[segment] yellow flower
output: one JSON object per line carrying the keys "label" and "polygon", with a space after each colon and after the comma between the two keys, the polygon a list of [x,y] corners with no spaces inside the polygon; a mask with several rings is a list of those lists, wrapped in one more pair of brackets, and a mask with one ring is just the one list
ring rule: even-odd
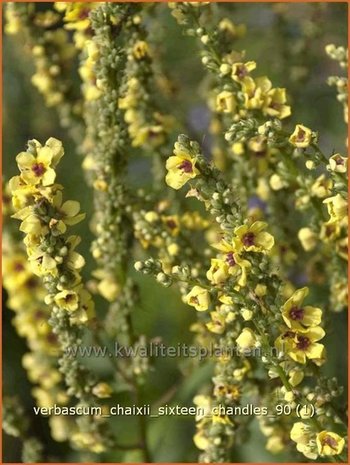
{"label": "yellow flower", "polygon": [[292,368],[288,373],[289,378],[288,379],[289,383],[294,387],[301,383],[305,376],[303,370],[302,370],[298,368]]}
{"label": "yellow flower", "polygon": [[268,92],[272,89],[272,84],[270,80],[266,76],[262,76],[255,79],[255,80],[250,77],[245,78],[242,84],[242,90],[244,94],[245,102],[245,107],[248,109],[262,109],[265,104],[266,106]]}
{"label": "yellow flower", "polygon": [[262,284],[257,284],[257,286],[255,288],[255,293],[258,297],[262,297],[266,295],[267,291],[267,286]]}
{"label": "yellow flower", "polygon": [[[62,3],[68,3],[65,12],[64,21],[67,23],[64,28],[71,30],[84,31],[89,28],[90,24],[89,14],[91,9],[95,7],[97,3],[93,2],[89,3],[78,2],[74,3],[66,2]],[[56,2],[58,5],[63,2]]]}
{"label": "yellow flower", "polygon": [[46,142],[44,147],[36,140],[30,141],[35,145],[36,151],[36,156],[28,151],[19,153],[16,158],[16,161],[21,172],[21,176],[25,183],[33,185],[41,184],[44,186],[49,186],[53,184],[55,180],[56,174],[53,168],[56,166],[63,154],[62,143],[56,139],[51,138]]}
{"label": "yellow flower", "polygon": [[23,286],[28,279],[31,275],[27,262],[23,254],[14,252],[13,254],[8,254],[8,257],[4,252],[2,259],[2,268],[3,278],[7,288],[11,290],[15,290]]}
{"label": "yellow flower", "polygon": [[36,352],[31,352],[25,354],[22,359],[22,364],[24,368],[28,371],[28,376],[31,382],[36,383],[40,383],[44,388],[49,389],[53,388],[55,385],[61,381],[62,377],[61,373],[57,369],[53,369],[50,365],[50,359],[42,357],[40,353]]}
{"label": "yellow flower", "polygon": [[234,142],[231,148],[231,149],[234,155],[238,155],[239,156],[244,154],[245,152],[245,148],[243,143],[239,142]]}
{"label": "yellow flower", "polygon": [[102,269],[98,269],[93,272],[93,276],[99,279],[99,284],[98,282],[97,288],[99,292],[107,301],[111,302],[115,301],[119,294],[121,290],[120,286],[116,280],[116,279],[112,273]]}
{"label": "yellow flower", "polygon": [[291,297],[285,302],[281,309],[283,318],[285,322],[289,328],[298,329],[302,329],[305,327],[312,327],[317,326],[320,324],[322,317],[322,310],[318,308],[310,306],[302,306],[302,302],[308,294],[308,288],[304,287],[295,291]]}
{"label": "yellow flower", "polygon": [[282,189],[288,186],[288,184],[277,174],[273,174],[270,178],[269,183],[271,187],[274,191],[277,191]]}
{"label": "yellow flower", "polygon": [[317,243],[317,235],[313,230],[312,232],[311,228],[305,227],[306,228],[301,228],[298,233],[298,237],[305,251],[309,251],[314,249],[316,247]]}
{"label": "yellow flower", "polygon": [[54,397],[52,393],[46,389],[38,388],[40,387],[34,387],[36,388],[32,389],[31,393],[36,400],[36,402],[39,407],[48,408],[54,406],[55,402],[55,401]]}
{"label": "yellow flower", "polygon": [[81,238],[78,236],[69,236],[66,242],[67,242],[68,250],[68,254],[65,262],[68,267],[71,270],[80,270],[85,264],[85,260],[83,256],[74,250],[81,241]]}
{"label": "yellow flower", "polygon": [[112,389],[109,384],[108,384],[104,382],[100,382],[93,387],[92,392],[96,397],[101,398],[107,398],[111,397],[112,391],[113,393]]}
{"label": "yellow flower", "polygon": [[321,176],[319,176],[311,187],[311,194],[319,198],[324,198],[331,194],[331,190],[333,186],[333,183],[331,179],[327,179],[323,173]]}
{"label": "yellow flower", "polygon": [[148,44],[144,41],[138,41],[134,44],[133,49],[133,54],[135,58],[139,60],[149,56],[149,48]]}
{"label": "yellow flower", "polygon": [[[219,243],[213,244],[213,247],[219,250],[224,253],[224,262],[228,268],[228,274],[240,279],[237,282],[238,286],[245,286],[247,279],[247,271],[251,268],[251,264],[246,260],[242,259],[238,254],[236,245],[234,240],[230,243],[222,239]],[[208,280],[211,274],[207,274]],[[219,263],[215,263],[216,267]],[[223,270],[221,268],[221,273]]]}
{"label": "yellow flower", "polygon": [[193,212],[186,212],[182,215],[181,219],[181,223],[186,229],[193,230],[197,230],[199,231],[207,228],[210,224],[210,223],[207,219],[203,218],[199,212],[195,211]]}
{"label": "yellow flower", "polygon": [[46,252],[45,252],[39,248],[31,254],[28,259],[33,273],[38,276],[44,276],[48,274],[55,276],[57,275],[57,262]]}
{"label": "yellow flower", "polygon": [[242,251],[242,250],[254,252],[268,253],[272,248],[274,244],[274,239],[272,235],[264,231],[267,225],[266,223],[260,221],[256,221],[251,225],[242,225],[234,230],[235,236],[233,240],[237,251]]}
{"label": "yellow flower", "polygon": [[21,20],[21,16],[18,14],[16,10],[8,6],[5,10],[5,16],[6,20],[5,25],[5,30],[6,34],[11,35],[15,35],[19,33],[22,29],[23,27],[23,21]]}
{"label": "yellow flower", "polygon": [[94,305],[92,298],[90,293],[84,289],[80,289],[79,294],[79,308],[70,315],[70,320],[72,324],[84,324],[95,316]]}
{"label": "yellow flower", "polygon": [[245,321],[250,321],[252,319],[253,315],[253,311],[247,308],[242,308],[240,312],[242,316]]}
{"label": "yellow flower", "polygon": [[189,180],[195,178],[199,174],[199,170],[195,167],[196,161],[188,154],[179,149],[175,148],[174,156],[169,157],[166,163],[166,168],[168,171],[165,180],[168,185],[174,189],[178,190]]}
{"label": "yellow flower", "polygon": [[344,237],[344,238],[336,242],[336,248],[337,254],[345,260],[349,259],[348,258],[348,237]]}
{"label": "yellow flower", "polygon": [[297,443],[297,450],[302,453],[308,458],[312,460],[316,459],[318,455],[315,446],[313,446],[314,441],[313,435],[309,427],[305,423],[301,422],[295,422],[291,430],[290,436],[293,441]]}
{"label": "yellow flower", "polygon": [[85,218],[85,213],[79,213],[80,209],[80,204],[78,201],[68,200],[63,203],[63,196],[61,191],[58,191],[54,197],[53,196],[52,204],[56,211],[55,215],[51,220],[49,224],[50,229],[55,231],[61,234],[65,233],[67,229],[66,225],[70,225],[69,226],[77,224]]}
{"label": "yellow flower", "polygon": [[132,146],[137,147],[141,146],[147,143],[151,145],[152,147],[156,147],[160,145],[164,142],[165,133],[163,125],[156,125],[141,127],[136,125],[134,126],[129,126],[129,131],[132,138]]}
{"label": "yellow flower", "polygon": [[232,21],[227,18],[224,18],[219,22],[218,27],[219,31],[221,31],[225,33],[230,37],[228,38],[239,38],[244,36],[246,32],[246,28],[245,24],[241,24],[235,25]]}
{"label": "yellow flower", "polygon": [[79,306],[79,297],[78,293],[72,290],[64,290],[55,295],[54,300],[55,304],[59,307],[63,309],[68,310],[69,312],[77,310]]}
{"label": "yellow flower", "polygon": [[205,289],[199,286],[194,286],[192,290],[185,296],[185,302],[189,305],[194,306],[197,311],[203,311],[207,310],[210,304],[210,297],[209,292]]}
{"label": "yellow flower", "polygon": [[344,157],[343,157],[338,153],[335,154],[329,158],[329,163],[326,167],[331,171],[339,173],[345,173],[347,172],[347,168],[348,158]]}
{"label": "yellow flower", "polygon": [[231,76],[234,81],[238,82],[242,81],[248,76],[250,72],[256,68],[256,62],[252,61],[249,61],[245,63],[240,62],[232,64],[232,72]]}
{"label": "yellow flower", "polygon": [[324,223],[321,225],[320,238],[323,241],[327,243],[335,241],[339,236],[341,231],[341,230],[340,226],[338,222],[331,222],[331,220],[327,221],[329,222]]}
{"label": "yellow flower", "polygon": [[104,439],[96,432],[77,432],[72,435],[71,439],[78,449],[86,449],[97,454],[104,452],[106,448]]}
{"label": "yellow flower", "polygon": [[218,112],[229,113],[235,113],[237,104],[236,101],[235,97],[233,93],[228,91],[223,91],[217,95],[216,100],[216,109]]}
{"label": "yellow flower", "polygon": [[295,129],[289,139],[289,142],[296,147],[301,148],[305,148],[309,146],[311,142],[312,138],[312,130],[300,124],[297,124]]}
{"label": "yellow flower", "polygon": [[70,436],[70,424],[71,420],[69,418],[62,416],[61,416],[54,415],[49,418],[49,422],[51,431],[51,434],[54,440],[58,442],[63,442],[68,440]]}
{"label": "yellow flower", "polygon": [[276,454],[280,452],[285,448],[285,444],[282,437],[278,435],[271,435],[267,441],[266,446],[266,450],[267,450],[273,454]]}
{"label": "yellow flower", "polygon": [[342,452],[345,445],[345,440],[337,434],[333,432],[323,431],[318,433],[316,437],[316,442],[318,451],[321,456],[331,456],[340,454]]}
{"label": "yellow flower", "polygon": [[35,214],[35,210],[33,206],[29,206],[22,209],[13,215],[12,214],[12,218],[18,219],[22,220],[19,230],[27,234],[38,235],[46,235],[49,230],[47,226],[41,222],[40,218]]}
{"label": "yellow flower", "polygon": [[217,312],[210,312],[211,320],[209,323],[206,323],[206,326],[210,332],[217,334],[222,334],[225,330],[225,317],[221,315]]}
{"label": "yellow flower", "polygon": [[228,266],[223,260],[219,259],[211,259],[211,266],[209,270],[207,271],[206,275],[209,281],[214,284],[218,284],[222,283],[228,278],[229,274],[229,268]]}
{"label": "yellow flower", "polygon": [[237,336],[236,342],[239,348],[243,351],[254,347],[256,343],[256,336],[254,332],[249,328],[244,328],[238,337]]}
{"label": "yellow flower", "polygon": [[347,217],[347,203],[345,199],[339,194],[335,195],[337,196],[330,197],[324,200],[323,203],[326,204],[330,218],[329,223],[334,222],[339,222],[343,220],[343,219]]}
{"label": "yellow flower", "polygon": [[289,356],[294,360],[299,363],[306,364],[307,359],[314,360],[322,359],[324,356],[324,346],[317,342],[322,339],[325,335],[324,331],[321,327],[317,326],[318,327],[311,327],[307,329],[302,332],[295,333],[294,336],[293,346],[287,351]]}
{"label": "yellow flower", "polygon": [[263,106],[263,113],[276,118],[283,119],[291,115],[291,107],[285,104],[287,100],[286,95],[286,90],[283,88],[274,88],[269,90],[267,94],[266,102]]}
{"label": "yellow flower", "polygon": [[178,215],[171,215],[167,216],[162,216],[161,219],[164,224],[168,229],[170,232],[172,236],[176,236],[179,234],[180,230],[180,224]]}
{"label": "yellow flower", "polygon": [[206,450],[210,443],[207,437],[206,436],[204,431],[200,430],[194,435],[193,439],[195,446],[200,450]]}

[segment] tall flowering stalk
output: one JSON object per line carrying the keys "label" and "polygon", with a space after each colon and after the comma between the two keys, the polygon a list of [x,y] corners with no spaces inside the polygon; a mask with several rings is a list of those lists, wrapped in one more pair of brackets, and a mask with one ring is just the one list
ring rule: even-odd
{"label": "tall flowering stalk", "polygon": [[[267,371],[268,379],[280,378],[283,396],[281,401],[298,403],[305,406],[304,422],[295,423],[290,437],[298,444],[298,450],[310,458],[327,455],[340,455],[344,447],[344,439],[332,430],[340,419],[334,416],[332,397],[339,395],[336,389],[330,394],[323,386],[314,387],[315,394],[310,393],[309,388],[302,384],[303,379],[325,363],[325,348],[321,341],[325,334],[322,325],[322,309],[302,303],[309,292],[306,287],[298,289],[291,295],[274,270],[273,262],[269,258],[275,242],[273,236],[266,230],[267,224],[250,218],[243,220],[234,192],[225,183],[216,169],[208,165],[200,151],[198,144],[181,135],[175,145],[175,153],[168,161],[167,184],[176,189],[191,181],[191,190],[196,190],[196,197],[203,203],[220,227],[222,236],[220,242],[212,245],[221,252],[212,261],[207,276],[209,282],[205,283],[191,279],[191,283],[196,283],[186,298],[187,303],[200,312],[207,312],[206,328],[217,335],[217,347],[236,347],[244,354],[245,350],[260,347],[263,352],[261,362]],[[199,419],[199,430],[196,436],[196,443],[204,452],[200,459],[205,462],[226,461],[235,423],[223,414],[218,418],[213,414],[210,420]],[[240,394],[239,382],[245,378],[235,365],[235,359],[217,361],[217,375],[214,379],[214,403],[226,397],[230,405],[234,405]],[[322,407],[322,412],[317,419],[309,417],[307,410],[308,401],[315,396]],[[159,273],[159,264],[148,261],[136,267],[141,271],[153,274]],[[276,438],[283,444],[284,430],[276,431]],[[169,280],[176,280],[176,269],[167,274]],[[304,433],[299,436],[294,434],[295,428],[303,428]],[[243,373],[248,372],[253,368],[247,364],[243,365]],[[293,420],[292,416],[283,428],[291,428]],[[274,357],[273,346],[277,349],[278,356]],[[206,398],[204,402],[212,406],[212,401]],[[335,446],[326,448],[329,441]]]}
{"label": "tall flowering stalk", "polygon": [[[35,140],[28,141],[28,150],[18,154],[16,160],[21,174],[12,178],[9,183],[15,213],[13,217],[21,221],[20,229],[25,235],[24,240],[30,269],[34,276],[39,277],[44,285],[44,303],[51,308],[51,317],[47,320],[52,326],[50,349],[59,356],[58,364],[67,388],[67,392],[56,399],[64,405],[68,400],[66,395],[76,397],[81,405],[96,405],[98,398],[110,395],[110,389],[107,384],[98,384],[96,379],[83,365],[72,359],[69,354],[70,348],[81,341],[84,329],[93,321],[95,315],[94,304],[89,292],[82,281],[81,270],[85,263],[84,258],[75,250],[80,241],[79,236],[67,234],[68,229],[82,220],[85,215],[79,212],[80,208],[79,202],[70,200],[63,201],[63,187],[56,183],[56,167],[64,153],[62,143],[54,138],[49,138],[44,145]],[[96,453],[103,452],[111,440],[103,422],[96,422],[92,417],[83,417],[77,421],[77,430],[72,432],[71,441],[79,448],[85,448]],[[56,400],[47,398],[48,392],[38,388],[35,393],[40,405],[47,406]],[[61,441],[68,438],[57,431],[64,426],[56,423],[56,434]],[[60,376],[53,371],[53,385],[60,380]],[[29,369],[33,362],[27,357],[25,363]],[[43,331],[47,323],[40,329]]]}

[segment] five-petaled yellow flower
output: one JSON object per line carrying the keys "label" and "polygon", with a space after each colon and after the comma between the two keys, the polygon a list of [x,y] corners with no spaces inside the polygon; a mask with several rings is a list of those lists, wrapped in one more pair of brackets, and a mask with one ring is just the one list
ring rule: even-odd
{"label": "five-petaled yellow flower", "polygon": [[324,346],[317,342],[325,336],[325,331],[319,326],[314,327],[310,327],[301,331],[302,330],[288,330],[276,339],[276,346],[279,350],[288,354],[290,358],[299,363],[303,364],[307,363],[307,359],[314,360],[315,362],[324,358]]}
{"label": "five-petaled yellow flower", "polygon": [[347,210],[348,206],[346,200],[339,194],[336,195],[328,198],[323,201],[324,204],[326,204],[330,218],[328,222],[329,223],[342,221],[343,219],[347,217]]}
{"label": "five-petaled yellow flower", "polygon": [[304,327],[312,327],[317,326],[321,323],[322,315],[322,309],[311,306],[303,306],[302,303],[305,298],[308,294],[308,288],[304,286],[304,288],[296,290],[290,298],[286,301],[282,307],[282,316],[285,322],[289,328],[298,329],[304,329]]}
{"label": "five-petaled yellow flower", "polygon": [[63,309],[70,311],[74,311],[78,309],[79,305],[79,297],[78,293],[73,290],[64,290],[55,295],[54,300],[57,306]]}
{"label": "five-petaled yellow flower", "polygon": [[38,141],[34,140],[32,142],[35,146],[36,154],[31,153],[28,151],[19,153],[16,158],[16,161],[21,172],[21,177],[26,184],[35,185],[41,184],[44,186],[49,186],[54,183],[56,176],[54,169],[60,159],[63,155],[62,143],[56,139],[50,137],[43,147]]}
{"label": "five-petaled yellow flower", "polygon": [[259,221],[255,221],[251,226],[245,225],[240,226],[234,230],[235,236],[233,240],[237,251],[240,252],[243,250],[250,252],[255,252],[268,253],[272,248],[274,244],[274,237],[270,234],[264,231],[267,225],[266,223]]}
{"label": "five-petaled yellow flower", "polygon": [[300,124],[297,124],[294,131],[290,137],[289,142],[293,145],[298,148],[305,148],[309,146],[311,142],[312,138],[312,130]]}
{"label": "five-petaled yellow flower", "polygon": [[243,328],[243,329],[239,336],[237,337],[236,342],[240,350],[244,351],[254,347],[257,341],[256,336],[252,329],[248,328]]}
{"label": "five-petaled yellow flower", "polygon": [[333,432],[323,431],[318,433],[316,437],[316,442],[319,454],[322,456],[330,456],[337,455],[341,453],[345,445],[345,439]]}
{"label": "five-petaled yellow flower", "polygon": [[199,170],[196,167],[196,160],[187,153],[175,147],[174,156],[169,157],[166,163],[166,168],[168,172],[165,179],[167,184],[174,189],[178,190],[189,180],[194,178],[199,174]]}
{"label": "five-petaled yellow flower", "polygon": [[233,276],[239,280],[237,282],[238,286],[245,286],[247,281],[247,272],[251,267],[251,263],[239,256],[237,252],[238,248],[237,249],[234,239],[230,242],[223,240],[217,243],[212,246],[224,253],[224,256],[219,265],[218,261],[213,263],[213,260],[211,269],[208,271],[207,276],[210,280],[217,278],[221,275],[223,277],[222,273],[226,268],[228,274]]}
{"label": "five-petaled yellow flower", "polygon": [[210,296],[208,290],[196,285],[193,288],[185,297],[185,302],[189,305],[193,306],[198,311],[206,311],[208,308],[210,304]]}
{"label": "five-petaled yellow flower", "polygon": [[238,82],[242,81],[248,76],[250,72],[256,68],[256,62],[252,61],[249,61],[245,63],[238,62],[233,64],[232,67],[232,72],[231,76],[234,81]]}
{"label": "five-petaled yellow flower", "polygon": [[235,113],[237,105],[236,99],[233,93],[228,91],[222,91],[217,95],[216,100],[216,109],[218,112],[229,113]]}
{"label": "five-petaled yellow flower", "polygon": [[290,436],[293,441],[297,443],[296,447],[298,451],[302,453],[308,458],[314,461],[318,456],[316,448],[314,444],[314,440],[313,434],[309,427],[306,423],[300,422],[295,422],[291,430]]}

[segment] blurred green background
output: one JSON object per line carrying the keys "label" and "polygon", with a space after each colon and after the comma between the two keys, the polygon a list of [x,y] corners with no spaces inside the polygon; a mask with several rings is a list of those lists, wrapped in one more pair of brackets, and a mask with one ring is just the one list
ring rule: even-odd
{"label": "blurred green background", "polygon": [[[341,105],[336,101],[335,89],[327,87],[326,80],[329,75],[338,74],[338,66],[323,53],[326,44],[346,45],[347,41],[347,3],[286,4],[254,3],[223,3],[215,6],[236,23],[246,23],[248,30],[246,36],[236,45],[246,50],[246,58],[258,61],[258,74],[268,74],[275,86],[287,87],[293,110],[291,122],[304,124],[320,132],[322,146],[326,152],[345,151],[344,141],[346,132]],[[61,129],[55,111],[47,109],[41,97],[30,83],[33,67],[30,58],[18,44],[16,38],[4,36],[3,45],[3,171],[5,180],[17,173],[15,157],[25,146],[27,140],[33,138],[43,141],[52,136],[64,141],[66,155],[60,165],[58,180],[64,184],[66,198],[78,199],[90,219],[92,210],[92,193],[86,186],[81,169],[81,162],[67,133]],[[155,39],[161,49],[164,69],[174,80],[179,91],[168,104],[174,115],[185,122],[191,132],[200,140],[207,134],[208,114],[199,87],[203,72],[194,40],[184,36],[165,5],[159,5],[160,12],[158,22],[153,28]],[[162,288],[150,279],[135,276],[141,286],[143,309],[137,316],[135,323],[138,331],[150,337],[160,336],[167,345],[190,341],[189,325],[195,318],[192,311],[184,306],[175,290]],[[68,454],[65,444],[54,443],[50,438],[46,419],[32,415],[33,400],[30,393],[31,386],[21,365],[21,357],[26,351],[26,343],[17,336],[11,324],[12,314],[4,304],[3,319],[3,381],[5,394],[15,394],[20,397],[31,419],[32,430],[45,444],[54,460],[64,462],[79,461],[77,454]],[[154,462],[197,461],[197,452],[191,440],[195,429],[193,418],[173,417],[149,421],[149,436]],[[155,400],[181,379],[176,359],[158,359],[149,377],[148,387],[144,393],[146,402]],[[329,348],[328,374],[338,376],[342,384],[346,382],[346,353],[335,349],[338,340],[346,340],[345,314],[334,314],[334,331],[328,335],[326,344]],[[284,454],[274,457],[264,450],[265,439],[253,421],[251,439],[234,454],[234,462],[288,461],[292,458]],[[178,404],[190,405],[194,395],[210,377],[211,366],[204,366],[180,388],[176,398]],[[77,234],[81,234],[83,239],[80,250],[87,259],[84,275],[88,277],[94,266],[88,247],[93,237],[87,227],[88,219],[74,228]],[[17,442],[6,435],[4,441],[4,462],[20,461],[20,452]],[[126,442],[132,434],[135,421],[124,418],[123,424],[115,420],[115,432]],[[138,185],[147,183],[143,172],[148,171],[147,161],[136,162],[132,182]],[[104,456],[105,461],[118,462],[122,458],[117,452]],[[309,35],[305,49],[300,54],[300,49],[305,34]],[[139,456],[131,454],[124,459],[129,462],[139,460]],[[293,77],[297,73],[305,74],[303,79],[295,81]],[[114,402],[126,402],[123,393]],[[97,370],[109,370],[108,365],[103,363]],[[50,8],[50,3],[42,3],[40,9]],[[165,30],[167,41],[162,39]],[[6,303],[6,291],[2,296]]]}

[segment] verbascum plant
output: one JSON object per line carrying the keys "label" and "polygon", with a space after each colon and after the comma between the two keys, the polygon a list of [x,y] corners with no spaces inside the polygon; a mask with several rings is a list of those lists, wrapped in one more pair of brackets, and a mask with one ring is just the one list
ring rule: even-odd
{"label": "verbascum plant", "polygon": [[[244,219],[234,193],[223,180],[219,172],[206,162],[197,143],[189,140],[186,136],[180,136],[175,146],[174,155],[169,158],[167,164],[168,173],[166,179],[169,186],[178,190],[190,181],[192,191],[196,191],[196,196],[205,206],[222,231],[221,242],[211,245],[220,252],[211,261],[207,274],[207,281],[202,282],[192,277],[188,279],[189,291],[185,298],[187,303],[206,315],[205,324],[209,332],[216,334],[216,347],[222,350],[233,346],[243,353],[258,347],[262,352],[261,362],[266,371],[266,379],[280,379],[282,396],[281,402],[304,405],[307,435],[297,439],[298,449],[310,458],[327,455],[339,455],[343,451],[344,439],[332,431],[340,420],[333,411],[332,400],[339,393],[338,389],[328,392],[329,387],[314,386],[313,391],[302,383],[304,377],[313,376],[325,361],[325,348],[321,341],[326,334],[322,326],[322,309],[302,303],[309,292],[306,287],[298,289],[287,298],[284,291],[284,284],[274,270],[273,263],[269,257],[275,241],[264,222]],[[213,414],[204,420],[200,417],[195,442],[204,451],[200,459],[204,462],[226,461],[228,451],[238,425],[223,413],[217,416]],[[235,405],[240,396],[240,383],[250,368],[249,363],[225,356],[223,351],[223,357],[218,357],[213,400],[206,398],[198,400],[214,407],[219,400],[221,405]],[[163,273],[160,263],[149,260],[135,265],[137,269],[148,274],[153,274],[158,278],[160,272],[164,274],[163,283],[186,281],[186,278],[177,278],[178,270],[173,268],[170,273]],[[321,407],[316,418],[311,418],[307,411],[308,400],[318,397]],[[291,416],[288,423],[280,428],[279,440],[283,445],[283,438],[288,437],[285,428],[291,428],[296,417]],[[337,445],[334,449],[325,447],[332,434]],[[243,388],[247,394],[249,383],[249,377]],[[295,424],[290,437],[294,439]]]}
{"label": "verbascum plant", "polygon": [[[212,213],[222,230],[229,233],[217,247],[226,254],[226,260],[219,257],[213,259],[212,268],[207,273],[212,285],[225,282],[230,271],[238,278],[237,287],[246,285],[246,276],[257,275],[250,290],[250,299],[246,301],[232,295],[232,283],[227,303],[239,303],[243,310],[243,320],[252,321],[253,327],[241,328],[241,333],[236,333],[236,344],[249,348],[258,345],[271,355],[271,345],[267,337],[269,325],[260,318],[254,323],[254,310],[271,317],[276,321],[281,319],[284,326],[280,326],[281,335],[276,338],[275,344],[282,359],[280,363],[273,362],[269,356],[263,356],[263,362],[267,367],[271,377],[280,376],[287,400],[295,397],[294,387],[300,383],[308,370],[299,366],[309,364],[308,360],[317,365],[324,364],[324,346],[319,342],[326,334],[320,325],[322,310],[308,306],[306,312],[301,304],[308,292],[307,288],[298,289],[290,296],[289,288],[285,290],[290,299],[286,299],[281,281],[272,273],[266,282],[260,280],[269,267],[265,260],[246,260],[245,252],[255,252],[268,255],[274,244],[273,236],[264,231],[266,224],[260,221],[246,220],[246,224],[241,224],[243,220],[237,218],[238,206],[234,207],[234,191],[224,184],[216,183],[221,189],[210,188],[215,178],[215,170],[209,174],[196,144],[181,137],[175,145],[174,155],[168,159],[166,183],[176,190],[189,181],[194,180],[189,193],[205,203],[207,209]],[[246,144],[254,152],[266,154],[269,149],[278,157],[282,148],[295,153],[295,147],[303,153],[305,148],[311,147],[312,153],[308,169],[313,169],[317,165],[329,163],[317,144],[317,136],[308,128],[299,124],[291,135],[283,131],[280,120],[290,115],[290,109],[286,104],[285,89],[273,89],[267,77],[253,79],[249,74],[257,67],[254,62],[229,62],[220,58],[221,49],[217,45],[217,33],[210,34],[200,23],[201,7],[188,4],[172,4],[173,14],[180,23],[185,25],[189,34],[199,35],[205,47],[202,63],[211,71],[226,76],[226,87],[217,96],[217,107],[235,121],[224,137],[244,154]],[[210,313],[211,319],[207,324],[209,331],[221,334],[225,333],[226,323],[237,320],[234,315],[228,317],[217,311],[220,307],[213,306],[211,294],[207,287],[198,282],[189,293],[187,302],[200,311],[206,311],[210,307],[216,309]],[[200,432],[200,448],[205,450],[202,460],[206,462],[227,460],[221,449],[227,450],[227,431],[230,420],[226,421],[226,428],[217,428],[214,419],[207,433]],[[270,181],[277,191],[289,185],[284,178],[289,175],[291,167],[297,174],[297,167],[283,154],[286,167],[282,165],[281,176],[274,174]],[[312,183],[314,197],[324,198],[331,193],[333,182],[322,175]],[[333,199],[325,200],[330,215],[329,224],[335,221],[346,221],[345,199],[338,193],[337,202],[345,208],[335,215]],[[312,459],[325,452],[321,447],[316,448],[316,434],[322,430],[322,423],[313,421],[314,434],[304,449],[308,454],[310,446]],[[345,194],[344,184],[337,174],[331,172],[337,190]],[[303,188],[310,183],[307,172],[305,177],[298,176],[300,197]],[[137,269],[146,272],[152,272],[152,263],[137,264]],[[301,388],[297,396],[301,401],[308,402]],[[316,215],[324,214],[315,199]],[[279,304],[280,314],[274,312],[272,302]],[[288,435],[282,431],[279,440],[282,448],[283,441]],[[256,116],[254,120],[250,114],[257,109],[263,117]],[[276,118],[264,123],[265,116]],[[201,174],[206,179],[195,182]],[[237,92],[237,83],[241,88],[241,92]],[[163,278],[166,284],[171,278]],[[265,303],[266,296],[272,300]],[[259,271],[254,273],[254,264]],[[159,265],[153,271],[159,272]],[[278,141],[274,140],[279,133]],[[222,195],[222,210],[220,203]]]}
{"label": "verbascum plant", "polygon": [[[13,217],[21,221],[20,230],[25,234],[24,241],[28,258],[28,265],[35,278],[39,277],[44,286],[41,292],[44,302],[52,311],[49,319],[43,315],[45,322],[39,331],[45,331],[48,322],[52,327],[52,332],[47,330],[53,341],[49,348],[59,355],[58,366],[68,390],[55,398],[48,397],[47,385],[36,390],[33,394],[37,397],[39,406],[50,407],[58,400],[63,406],[68,400],[67,395],[76,397],[81,406],[97,406],[100,395],[97,380],[85,367],[69,356],[69,349],[80,341],[84,330],[94,319],[94,305],[91,295],[82,282],[81,270],[85,262],[84,258],[75,250],[80,241],[78,236],[68,234],[69,228],[82,220],[85,215],[79,212],[80,208],[79,202],[71,200],[63,201],[63,187],[56,183],[56,167],[64,153],[62,143],[54,138],[49,138],[44,145],[35,140],[29,141],[27,151],[19,153],[16,159],[21,174],[12,178],[9,183],[15,213]],[[77,425],[70,438],[76,447],[86,449],[96,453],[102,452],[110,443],[111,439],[105,429],[104,423],[88,416],[77,419]],[[68,439],[62,431],[67,426],[64,418],[57,417],[53,420],[54,436],[62,440]],[[27,357],[24,363],[30,371],[30,377],[40,378],[40,373],[34,373],[37,360]],[[60,379],[58,371],[53,371],[52,385]],[[26,309],[25,318],[31,317]],[[50,380],[45,371],[46,383]],[[35,344],[41,341],[35,338]],[[27,322],[26,331],[30,329]]]}

